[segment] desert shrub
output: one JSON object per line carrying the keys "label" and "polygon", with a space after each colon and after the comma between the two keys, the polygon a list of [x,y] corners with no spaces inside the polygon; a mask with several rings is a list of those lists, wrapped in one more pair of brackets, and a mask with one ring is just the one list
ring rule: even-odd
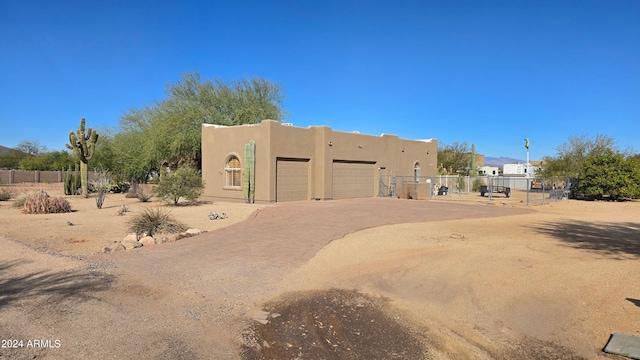
{"label": "desert shrub", "polygon": [[139,184],[136,182],[132,182],[128,189],[128,190],[125,196],[127,198],[138,198],[138,190]]}
{"label": "desert shrub", "polygon": [[27,197],[27,195],[23,195],[19,197],[18,197],[12,206],[16,208],[22,208],[24,205],[26,201]]}
{"label": "desert shrub", "polygon": [[136,198],[142,202],[149,202],[154,195],[155,191],[153,186],[150,191],[145,184],[141,184],[136,182],[133,182],[130,187],[125,197],[128,198]]}
{"label": "desert shrub", "polygon": [[12,189],[8,188],[0,188],[0,201],[7,201],[11,199],[14,195]]}
{"label": "desert shrub", "polygon": [[148,190],[147,187],[143,186],[139,186],[138,189],[137,194],[137,198],[138,198],[140,202],[149,202],[154,195],[155,191],[154,187],[150,189],[152,190]]}
{"label": "desert shrub", "polygon": [[95,198],[97,208],[100,209],[102,208],[107,193],[111,190],[112,186],[111,182],[106,172],[100,172],[97,180],[92,180],[90,184],[97,194]]}
{"label": "desert shrub", "polygon": [[60,213],[71,212],[71,208],[69,202],[63,198],[55,198],[51,197],[44,191],[39,191],[26,197],[23,207],[23,212],[29,214],[37,214]]}
{"label": "desert shrub", "polygon": [[483,180],[480,178],[475,178],[472,184],[472,190],[473,192],[477,192],[480,191],[481,186],[485,185]]}
{"label": "desert shrub", "polygon": [[183,168],[184,169],[179,169],[162,177],[159,182],[156,188],[157,196],[164,201],[168,202],[172,202],[176,206],[182,197],[183,198],[190,202],[195,201],[202,193],[204,189],[204,185],[199,171],[193,169]]}
{"label": "desert shrub", "polygon": [[178,233],[187,230],[186,226],[180,222],[174,219],[170,215],[170,210],[158,208],[145,208],[141,213],[134,216],[128,221],[129,230],[138,234],[146,233],[147,235],[151,236],[155,233],[159,232],[172,233]]}
{"label": "desert shrub", "polygon": [[122,216],[126,214],[129,210],[127,206],[126,205],[122,205],[120,210],[118,211],[118,215]]}

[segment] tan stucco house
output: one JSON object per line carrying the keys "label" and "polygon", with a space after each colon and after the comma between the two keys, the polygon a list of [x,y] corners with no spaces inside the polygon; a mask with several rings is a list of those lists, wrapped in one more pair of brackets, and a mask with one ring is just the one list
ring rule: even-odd
{"label": "tan stucco house", "polygon": [[301,200],[321,200],[372,197],[378,196],[379,175],[435,176],[437,172],[437,143],[435,139],[418,141],[401,139],[394,135],[376,136],[336,131],[324,126],[297,127],[271,120],[265,120],[258,124],[226,127],[206,124],[202,126],[202,174],[205,185],[204,196],[215,200],[244,201],[245,145],[253,139],[255,143],[255,202],[262,203]]}

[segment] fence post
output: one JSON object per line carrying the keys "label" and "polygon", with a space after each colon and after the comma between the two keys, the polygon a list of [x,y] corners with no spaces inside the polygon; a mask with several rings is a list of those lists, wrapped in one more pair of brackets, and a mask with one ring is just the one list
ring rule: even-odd
{"label": "fence post", "polygon": [[393,198],[397,198],[396,192],[397,188],[397,179],[395,175],[392,175],[392,194]]}
{"label": "fence post", "polygon": [[433,185],[435,182],[435,180],[432,175],[432,177],[429,178],[429,200],[433,200]]}

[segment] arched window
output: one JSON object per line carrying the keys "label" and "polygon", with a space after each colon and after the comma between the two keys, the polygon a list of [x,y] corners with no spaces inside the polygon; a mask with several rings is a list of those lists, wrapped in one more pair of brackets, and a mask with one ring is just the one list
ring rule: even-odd
{"label": "arched window", "polygon": [[240,161],[236,156],[232,155],[228,159],[225,164],[225,187],[241,187],[241,174]]}
{"label": "arched window", "polygon": [[420,166],[419,162],[416,162],[414,166],[414,181],[417,183],[419,183],[420,177]]}

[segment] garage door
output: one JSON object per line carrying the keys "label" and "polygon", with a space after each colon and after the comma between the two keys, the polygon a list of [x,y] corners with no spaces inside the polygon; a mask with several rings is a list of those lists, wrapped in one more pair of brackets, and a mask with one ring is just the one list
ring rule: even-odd
{"label": "garage door", "polygon": [[276,180],[277,184],[276,189],[276,202],[303,200],[309,200],[308,187],[309,182],[308,175],[308,159],[277,159]]}
{"label": "garage door", "polygon": [[361,162],[338,161],[334,161],[333,166],[333,174],[332,178],[333,190],[333,199],[361,198],[374,196],[374,188],[375,174],[374,176],[375,163]]}

